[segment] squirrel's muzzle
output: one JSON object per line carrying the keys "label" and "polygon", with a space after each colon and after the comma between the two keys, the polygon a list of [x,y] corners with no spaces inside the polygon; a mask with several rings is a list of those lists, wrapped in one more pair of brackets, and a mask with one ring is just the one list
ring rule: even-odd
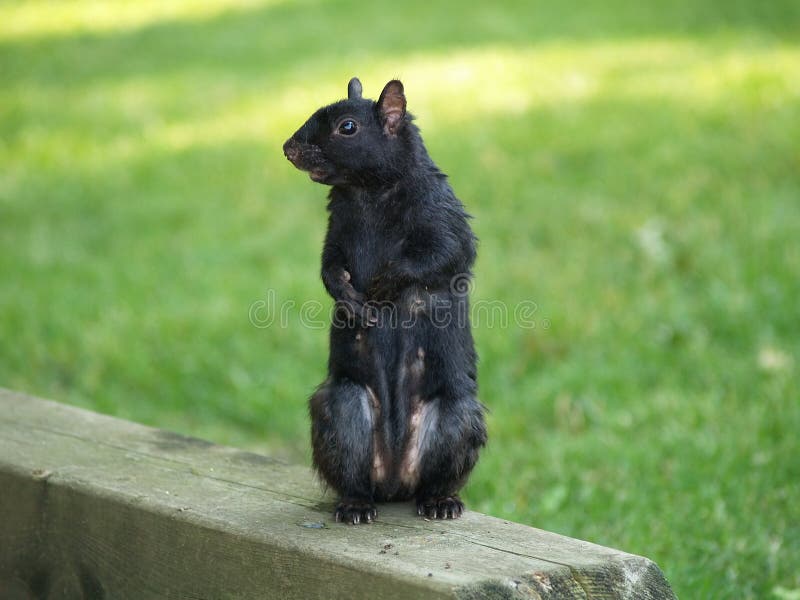
{"label": "squirrel's muzzle", "polygon": [[301,151],[300,144],[293,138],[291,138],[284,143],[283,150],[286,158],[296,166],[300,166],[297,163],[300,156]]}
{"label": "squirrel's muzzle", "polygon": [[300,143],[294,136],[284,143],[283,149],[285,156],[294,166],[300,170],[308,172],[311,179],[316,182],[323,183],[332,184],[332,180],[335,170],[324,157],[320,148],[311,144]]}

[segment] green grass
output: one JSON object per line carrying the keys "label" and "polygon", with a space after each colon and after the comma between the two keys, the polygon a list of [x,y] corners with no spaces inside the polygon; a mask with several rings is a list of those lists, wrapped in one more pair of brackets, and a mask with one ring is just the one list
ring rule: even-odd
{"label": "green grass", "polygon": [[[359,75],[372,98],[389,78],[401,76],[429,149],[471,211],[481,243],[474,300],[536,303],[535,328],[476,326],[482,399],[490,408],[491,441],[464,495],[479,510],[651,557],[659,563],[682,598],[798,598],[800,584],[800,5],[791,0],[764,3],[680,0],[663,5],[592,0],[575,6],[534,1],[454,6],[414,0],[408,3],[216,0],[172,2],[0,1],[0,384],[142,422],[308,461],[306,397],[324,374],[328,334],[302,324],[298,306],[308,299],[330,306],[317,275],[325,223],[324,190],[290,167],[281,154],[281,142],[318,106],[342,96],[349,76]],[[254,327],[248,312],[270,289],[278,302],[296,301],[284,326]]]}

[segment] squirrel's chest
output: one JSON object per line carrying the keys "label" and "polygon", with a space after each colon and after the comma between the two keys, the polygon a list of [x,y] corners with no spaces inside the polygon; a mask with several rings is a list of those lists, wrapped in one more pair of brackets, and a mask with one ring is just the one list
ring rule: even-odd
{"label": "squirrel's chest", "polygon": [[354,286],[358,289],[365,289],[374,276],[384,267],[388,261],[398,258],[404,236],[401,223],[384,215],[362,214],[347,220],[341,245],[347,258]]}

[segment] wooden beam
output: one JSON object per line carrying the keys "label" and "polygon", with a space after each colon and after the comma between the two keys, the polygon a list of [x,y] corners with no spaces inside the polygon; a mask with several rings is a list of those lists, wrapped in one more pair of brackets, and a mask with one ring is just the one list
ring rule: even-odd
{"label": "wooden beam", "polygon": [[416,517],[410,504],[379,505],[379,520],[371,525],[347,526],[331,522],[332,498],[323,494],[307,468],[48,401],[0,389],[0,598],[45,598],[138,599],[159,598],[404,599],[408,598],[515,599],[609,598],[670,599],[675,597],[658,567],[648,559],[469,511],[458,521],[433,522]]}

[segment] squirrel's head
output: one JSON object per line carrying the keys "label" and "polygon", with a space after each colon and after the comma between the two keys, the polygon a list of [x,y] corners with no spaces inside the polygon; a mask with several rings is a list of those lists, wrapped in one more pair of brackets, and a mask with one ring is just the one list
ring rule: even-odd
{"label": "squirrel's head", "polygon": [[411,117],[406,112],[406,102],[402,83],[396,79],[387,83],[377,102],[362,98],[362,85],[356,77],[348,83],[348,98],[319,109],[306,122],[283,146],[284,154],[300,170],[307,171],[312,180],[323,184],[360,186],[378,183],[390,183],[402,173],[407,151],[403,138]]}

